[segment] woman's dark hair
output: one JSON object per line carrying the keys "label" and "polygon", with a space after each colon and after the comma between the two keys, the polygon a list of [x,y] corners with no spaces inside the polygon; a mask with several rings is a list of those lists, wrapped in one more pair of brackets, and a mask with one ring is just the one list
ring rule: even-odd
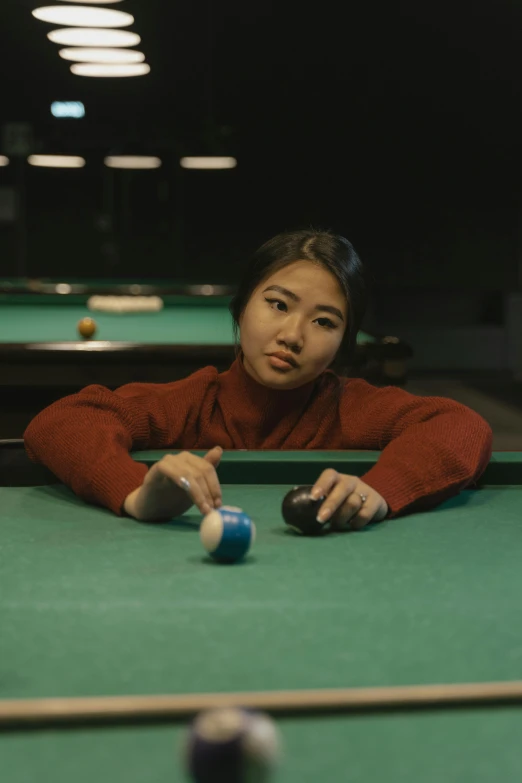
{"label": "woman's dark hair", "polygon": [[264,243],[253,255],[242,277],[236,293],[230,303],[229,308],[233,318],[236,349],[239,345],[239,321],[255,288],[265,279],[280,269],[296,261],[307,260],[321,265],[334,275],[345,295],[347,302],[348,324],[335,360],[336,369],[342,369],[342,374],[349,374],[355,353],[357,336],[365,314],[369,295],[369,283],[366,271],[351,243],[342,236],[323,230],[308,229],[281,233]]}

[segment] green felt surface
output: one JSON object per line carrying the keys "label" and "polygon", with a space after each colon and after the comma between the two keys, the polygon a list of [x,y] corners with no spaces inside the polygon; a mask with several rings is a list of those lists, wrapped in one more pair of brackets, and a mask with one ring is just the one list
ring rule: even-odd
{"label": "green felt surface", "polygon": [[[243,506],[255,520],[259,534],[252,554],[244,564],[222,567],[207,559],[198,537],[199,514],[190,512],[181,520],[159,525],[143,524],[85,504],[62,486],[0,487],[0,698],[289,689],[520,679],[522,670],[522,563],[521,488],[514,474],[522,462],[518,454],[493,455],[490,472],[497,482],[466,491],[432,511],[399,518],[360,532],[309,539],[286,533],[280,514],[281,499],[291,486],[267,481],[282,469],[275,454],[227,454],[223,476],[224,503]],[[417,783],[517,781],[522,767],[522,707],[280,720],[286,755],[274,783],[409,781]],[[173,783],[184,780],[178,753],[183,727],[159,726],[0,734],[0,779],[15,783],[85,783],[111,781]],[[257,471],[257,483],[225,483],[241,460]],[[374,452],[344,454],[354,473],[375,459]],[[327,452],[305,455],[316,466],[333,456]],[[509,474],[515,483],[501,483]]]}
{"label": "green felt surface", "polygon": [[166,307],[162,311],[151,313],[108,313],[91,311],[84,305],[59,305],[51,306],[43,304],[18,305],[0,304],[0,342],[48,342],[73,341],[81,339],[77,331],[78,321],[85,317],[94,318],[98,328],[94,339],[103,340],[163,344],[181,343],[186,344],[233,344],[232,318],[226,306],[206,306],[197,307],[185,305]]}
{"label": "green felt surface", "polygon": [[[278,723],[282,739],[284,754],[273,783],[438,783],[495,783],[519,780],[522,766],[522,747],[520,743],[522,712],[514,709],[414,714],[282,720]],[[0,757],[6,783],[93,783],[182,783],[186,781],[181,756],[186,728],[150,727],[0,736]]]}
{"label": "green felt surface", "polygon": [[522,630],[520,600],[522,593],[522,534],[519,488],[500,486],[465,492],[432,512],[399,518],[357,534],[337,534],[317,540],[287,534],[280,515],[280,502],[289,485],[223,485],[225,503],[242,506],[256,521],[259,536],[251,557],[243,564],[225,568],[205,559],[197,531],[199,515],[189,513],[184,521],[160,525],[142,524],[84,504],[62,486],[1,489],[0,656],[0,698],[354,686],[453,681],[518,679],[522,670]]}
{"label": "green felt surface", "polygon": [[[93,339],[100,340],[162,344],[234,344],[232,320],[227,304],[218,304],[211,301],[196,303],[178,303],[165,306],[162,311],[151,313],[107,313],[90,311],[85,304],[62,304],[57,302],[53,305],[32,301],[25,304],[11,304],[0,301],[0,342],[19,343],[78,341],[82,339],[77,332],[77,324],[84,317],[93,317],[97,325],[97,331]],[[374,338],[364,332],[359,332],[358,343],[374,342]]]}

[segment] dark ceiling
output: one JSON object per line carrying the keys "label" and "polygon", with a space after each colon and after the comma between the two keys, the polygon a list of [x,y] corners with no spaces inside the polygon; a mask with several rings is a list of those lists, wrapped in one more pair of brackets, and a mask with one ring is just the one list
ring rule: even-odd
{"label": "dark ceiling", "polygon": [[[423,0],[298,3],[234,0],[127,0],[112,7],[132,12],[151,70],[150,76],[121,80],[88,79],[72,75],[45,34],[52,26],[36,21],[29,12],[40,4],[33,0],[3,0],[4,20],[0,60],[3,76],[0,121],[30,120],[41,144],[101,155],[121,144],[173,156],[193,145],[210,114],[239,163],[237,170],[227,175],[236,185],[226,211],[222,205],[218,220],[233,220],[236,232],[244,225],[255,238],[295,223],[326,223],[370,247],[369,236],[398,240],[397,222],[407,222],[412,232],[434,231],[430,220],[442,221],[448,210],[474,211],[475,218],[483,207],[515,209],[518,203],[520,143],[522,128],[522,3],[509,0]],[[83,100],[88,115],[81,122],[53,120],[48,109],[53,100]],[[224,179],[207,206],[212,211]]]}
{"label": "dark ceiling", "polygon": [[496,129],[499,119],[520,120],[520,77],[522,61],[522,3],[476,0],[427,2],[382,0],[354,4],[322,2],[307,9],[304,3],[197,0],[191,3],[168,0],[127,0],[112,7],[132,12],[152,74],[129,80],[86,79],[69,74],[68,65],[57,56],[58,46],[47,41],[46,32],[54,27],[33,19],[30,10],[51,1],[4,0],[4,34],[0,53],[3,75],[2,119],[27,118],[42,123],[48,118],[50,102],[61,97],[85,100],[88,120],[84,125],[105,123],[108,132],[124,133],[129,125],[154,138],[159,128],[178,133],[198,126],[212,98],[217,121],[232,126],[247,148],[257,152],[260,141],[271,146],[282,137],[293,144],[328,138],[330,151],[371,132],[376,140],[406,132],[410,137],[435,124],[442,130],[453,117],[483,137]]}

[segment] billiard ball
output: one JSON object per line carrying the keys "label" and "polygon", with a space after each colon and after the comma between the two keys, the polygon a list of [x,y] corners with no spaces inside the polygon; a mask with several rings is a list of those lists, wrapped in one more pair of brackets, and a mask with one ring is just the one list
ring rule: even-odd
{"label": "billiard ball", "polygon": [[325,499],[325,496],[315,500],[310,497],[310,493],[313,488],[312,484],[295,487],[285,495],[282,505],[282,514],[286,524],[296,532],[301,534],[310,536],[317,535],[324,533],[327,528],[326,523],[322,524],[318,522],[316,518],[320,508]]}
{"label": "billiard ball", "polygon": [[78,326],[78,330],[80,335],[85,338],[90,338],[95,334],[97,327],[96,323],[92,318],[86,317],[79,321]]}
{"label": "billiard ball", "polygon": [[218,509],[213,510],[204,517],[200,527],[200,538],[205,549],[216,561],[224,563],[234,563],[244,558],[255,541],[255,525],[248,515],[239,508],[231,506],[223,506]]}
{"label": "billiard ball", "polygon": [[279,760],[281,744],[278,730],[273,721],[263,713],[233,707],[211,709],[200,713],[192,724],[183,748],[184,766],[194,783],[243,783],[254,780],[258,783],[263,783],[268,780]]}

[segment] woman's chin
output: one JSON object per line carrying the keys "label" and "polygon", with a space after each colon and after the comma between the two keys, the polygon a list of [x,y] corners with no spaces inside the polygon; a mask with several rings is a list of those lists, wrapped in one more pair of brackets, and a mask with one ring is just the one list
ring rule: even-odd
{"label": "woman's chin", "polygon": [[244,362],[245,368],[254,379],[266,386],[270,388],[290,389],[300,387],[304,382],[300,374],[300,368],[292,367],[283,367],[275,366],[271,361],[271,357],[265,356],[260,359],[251,363],[247,361]]}

